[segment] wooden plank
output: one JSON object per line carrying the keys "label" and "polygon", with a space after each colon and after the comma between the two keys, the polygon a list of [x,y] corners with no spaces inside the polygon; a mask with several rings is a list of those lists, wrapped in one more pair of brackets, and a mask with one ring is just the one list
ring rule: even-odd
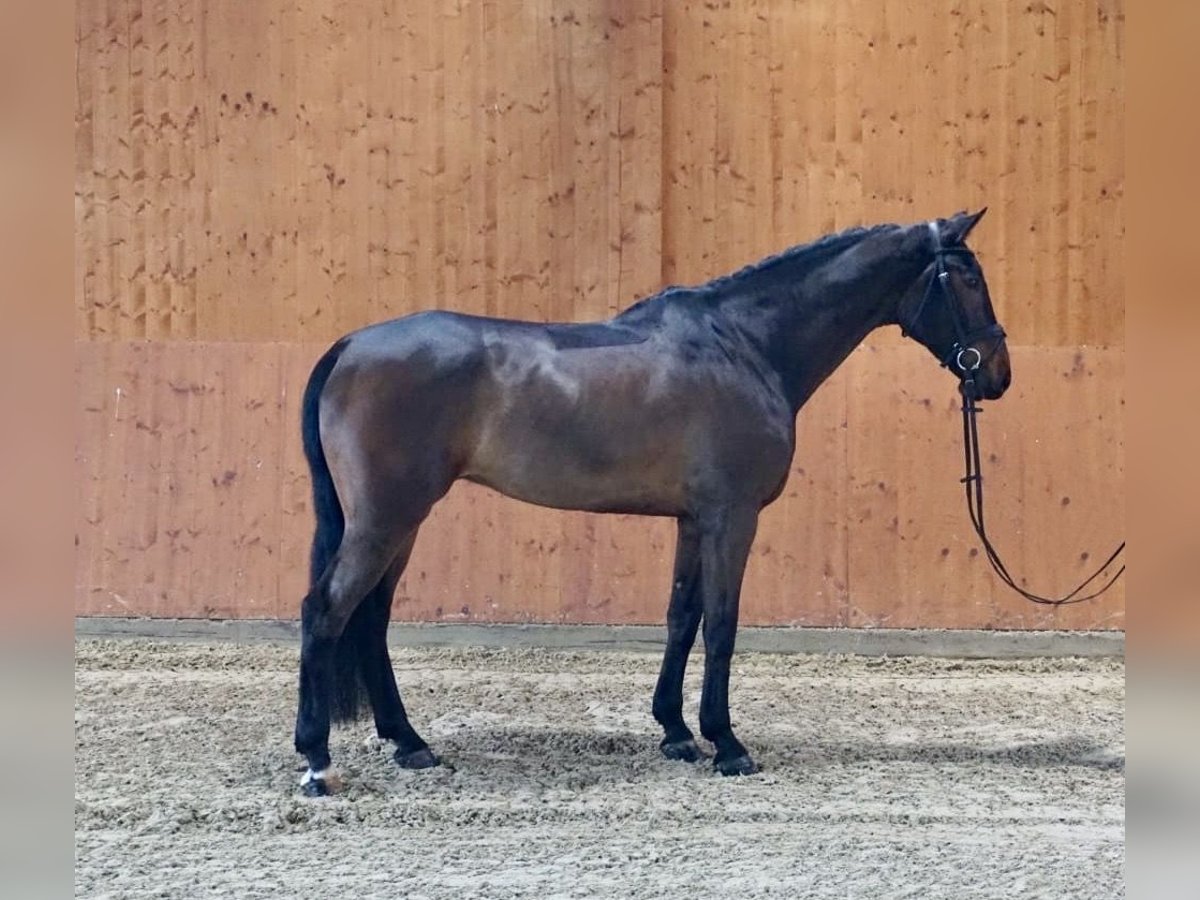
{"label": "wooden plank", "polygon": [[97,3],[79,5],[76,11],[75,20],[77,53],[80,61],[76,73],[75,114],[75,192],[74,273],[75,277],[74,332],[76,336],[95,335],[101,328],[97,299],[98,270],[103,256],[99,246],[101,223],[99,218],[100,206],[97,196],[95,129],[98,84],[101,76],[101,50],[98,44],[106,38],[102,4]]}
{"label": "wooden plank", "polygon": [[199,186],[194,177],[199,110],[194,101],[195,42],[191,4],[136,3],[84,4],[79,18],[80,76],[76,98],[77,146],[77,255],[76,332],[94,337],[174,337],[194,335],[192,316],[195,266],[184,245],[197,237],[189,223],[200,202]]}

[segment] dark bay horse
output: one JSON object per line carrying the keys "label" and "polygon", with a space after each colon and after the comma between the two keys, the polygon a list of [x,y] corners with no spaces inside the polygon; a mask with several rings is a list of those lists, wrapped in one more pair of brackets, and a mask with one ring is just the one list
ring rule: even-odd
{"label": "dark bay horse", "polygon": [[702,621],[706,654],[699,729],[715,748],[714,768],[726,775],[753,773],[757,766],[730,727],[728,688],[742,578],[760,510],[782,493],[794,451],[796,412],[868,333],[882,325],[899,325],[960,378],[970,370],[982,398],[1000,398],[1010,382],[1009,356],[979,263],[963,241],[984,212],[907,226],[889,225],[846,231],[787,251],[699,287],[666,289],[601,324],[539,324],[432,311],[374,325],[341,338],[315,365],[303,399],[303,444],[311,468],[317,524],[311,556],[311,590],[303,602],[299,702],[294,744],[310,765],[301,785],[311,795],[330,789],[329,721],[355,719],[366,696],[380,737],[396,742],[395,762],[410,769],[437,765],[437,758],[409,722],[396,685],[385,640],[392,597],[423,520],[456,479],[469,479],[526,502],[557,508],[674,517],[678,526],[665,655],[651,709],[664,731],[661,749],[668,758],[693,761],[702,756],[682,715],[682,683],[688,655]]}

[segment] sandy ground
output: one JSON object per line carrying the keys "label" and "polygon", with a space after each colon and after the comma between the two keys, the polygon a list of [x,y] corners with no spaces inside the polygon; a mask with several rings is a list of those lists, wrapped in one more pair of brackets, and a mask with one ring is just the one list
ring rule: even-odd
{"label": "sandy ground", "polygon": [[[88,897],[392,897],[396,898],[749,897],[1118,897],[1124,895],[1124,665],[1115,661],[1039,660],[1002,663],[742,655],[736,659],[732,698],[734,725],[765,771],[749,778],[724,779],[707,766],[663,761],[649,707],[658,659],[640,653],[395,650],[396,674],[414,723],[449,765],[422,773],[396,770],[367,723],[334,732],[333,755],[349,786],[336,798],[306,799],[295,788],[302,766],[290,747],[297,660],[296,647],[80,641],[76,649],[76,894]],[[699,667],[694,659],[687,686],[688,718],[695,728]]]}

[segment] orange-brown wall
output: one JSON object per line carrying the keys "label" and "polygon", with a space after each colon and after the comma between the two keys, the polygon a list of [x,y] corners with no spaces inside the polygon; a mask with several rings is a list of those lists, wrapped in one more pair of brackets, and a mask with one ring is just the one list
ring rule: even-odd
{"label": "orange-brown wall", "polygon": [[[364,323],[428,307],[546,320],[601,319],[668,282],[698,282],[799,242],[858,223],[913,221],[987,203],[991,210],[973,238],[1013,346],[1016,387],[984,416],[993,530],[1003,552],[1036,590],[1064,590],[1124,533],[1123,11],[1120,3],[1068,0],[1053,7],[978,0],[945,6],[920,2],[496,3],[96,3],[78,2],[76,305],[80,496],[76,606],[78,614],[295,617],[303,588],[310,512],[297,432],[297,401],[310,365],[333,337]],[[953,385],[920,348],[882,331],[856,352],[800,415],[800,447],[786,495],[765,514],[746,582],[744,622],[907,627],[1124,628],[1123,590],[1096,604],[1049,612],[1004,594],[975,552],[962,505]],[[415,620],[656,622],[663,617],[673,535],[671,522],[544,511],[462,484],[433,513],[396,598],[396,617]]]}

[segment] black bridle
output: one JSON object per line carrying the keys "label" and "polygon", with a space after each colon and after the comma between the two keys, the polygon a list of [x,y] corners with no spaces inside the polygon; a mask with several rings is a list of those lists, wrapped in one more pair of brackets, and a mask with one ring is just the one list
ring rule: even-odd
{"label": "black bridle", "polygon": [[972,252],[963,245],[944,246],[936,222],[929,222],[934,246],[934,270],[928,282],[920,303],[908,321],[900,323],[904,336],[916,333],[920,327],[921,318],[935,292],[940,289],[955,332],[955,340],[946,350],[939,350],[927,343],[926,345],[939,360],[942,367],[948,368],[953,364],[961,378],[978,369],[985,358],[975,344],[986,339],[994,340],[993,351],[1006,336],[1003,327],[996,321],[972,330],[968,328],[966,313],[953,291],[946,259],[952,256],[973,257]]}
{"label": "black bridle", "polygon": [[942,296],[951,315],[957,339],[945,354],[930,348],[946,368],[953,362],[961,381],[965,475],[960,481],[964,484],[969,516],[991,567],[1003,582],[1026,599],[1037,604],[1057,606],[1079,603],[1096,598],[1109,589],[1125,571],[1124,563],[1099,590],[1080,596],[1082,592],[1113,564],[1126,548],[1124,540],[1101,566],[1070,592],[1060,598],[1045,597],[1031,592],[1018,585],[1000,557],[985,531],[980,447],[978,434],[977,415],[982,411],[976,402],[979,398],[975,375],[984,360],[975,343],[986,338],[998,339],[990,352],[1005,338],[1005,332],[997,322],[972,331],[966,328],[966,314],[953,289],[945,263],[945,257],[956,254],[971,255],[966,247],[946,247],[942,245],[936,223],[930,222],[930,228],[933,235],[936,270],[930,279],[920,305],[903,330],[907,334],[914,330],[936,287],[940,287]]}

